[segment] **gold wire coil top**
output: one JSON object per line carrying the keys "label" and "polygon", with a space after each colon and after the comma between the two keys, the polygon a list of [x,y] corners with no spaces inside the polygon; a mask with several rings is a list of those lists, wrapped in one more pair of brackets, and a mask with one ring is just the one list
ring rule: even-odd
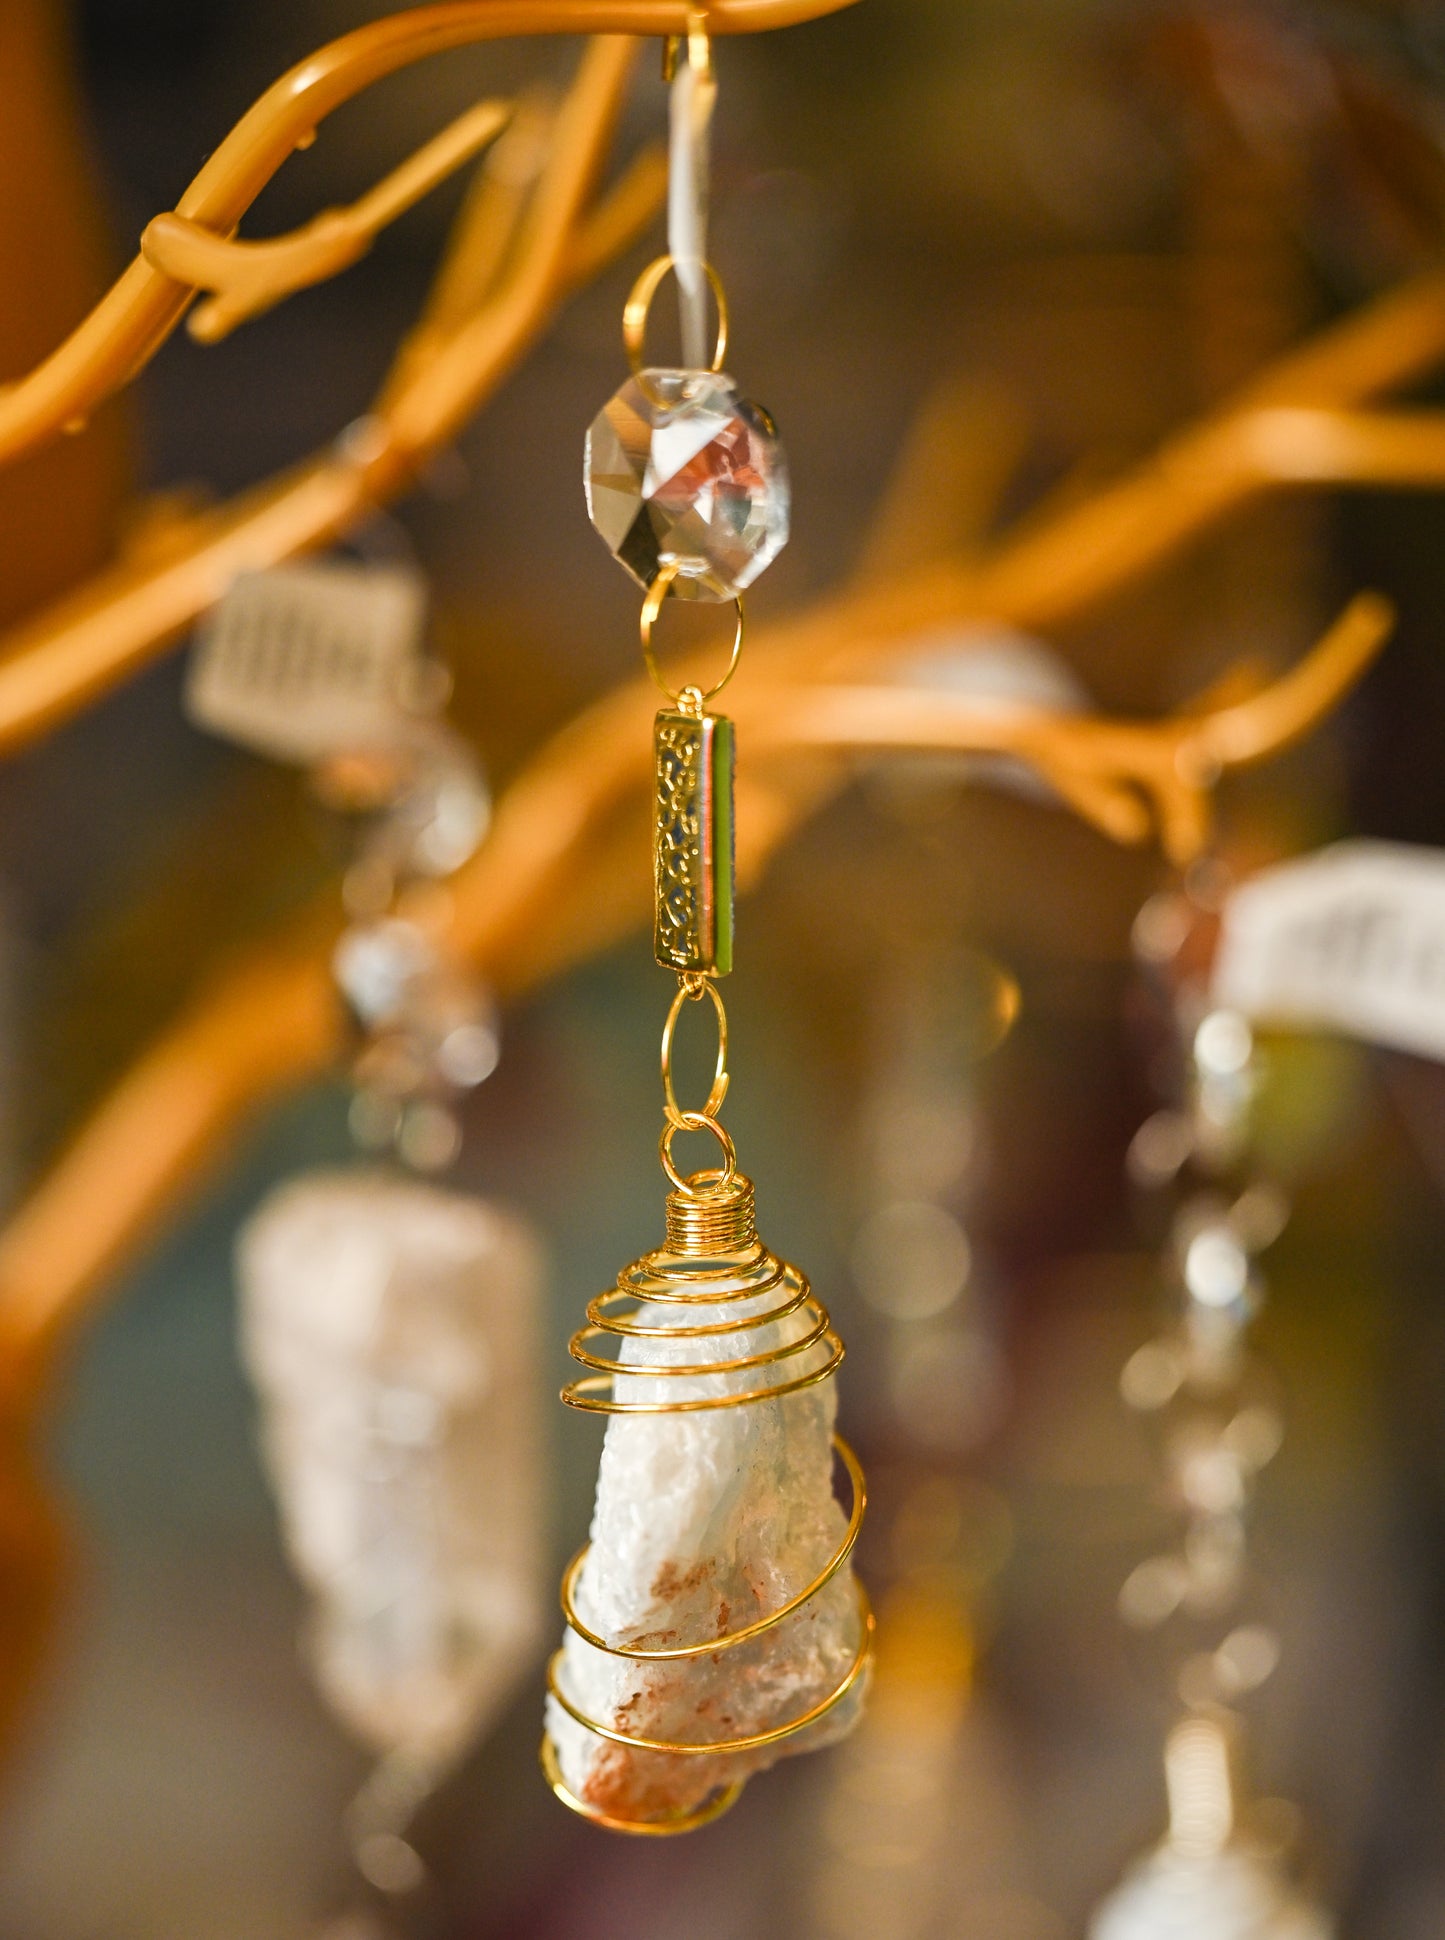
{"label": "gold wire coil top", "polygon": [[[806,1390],[826,1380],[843,1360],[845,1347],[802,1271],[771,1254],[757,1237],[752,1184],[744,1175],[732,1172],[695,1174],[667,1198],[667,1244],[623,1269],[615,1285],[589,1303],[585,1325],[572,1336],[568,1352],[588,1373],[562,1389],[564,1403],[585,1412],[628,1415],[711,1411],[742,1406]],[[729,1346],[740,1334],[750,1336],[751,1352],[732,1353]],[[661,1358],[672,1343],[688,1343],[683,1359]],[[613,1343],[611,1352],[597,1351],[603,1341]]]}
{"label": "gold wire coil top", "polygon": [[721,1174],[693,1175],[710,1183],[712,1189],[697,1191],[676,1190],[669,1194],[665,1205],[666,1247],[676,1254],[695,1257],[709,1257],[724,1253],[740,1253],[758,1244],[754,1188],[750,1179],[735,1173],[731,1189],[717,1189]]}
{"label": "gold wire coil top", "polygon": [[[631,1415],[714,1411],[799,1392],[825,1381],[843,1361],[844,1347],[804,1273],[768,1252],[757,1235],[753,1183],[738,1170],[733,1142],[716,1115],[729,1087],[727,1014],[715,984],[704,976],[682,976],[664,1028],[661,1055],[665,1123],[660,1143],[661,1161],[674,1189],[666,1201],[666,1244],[623,1269],[615,1284],[588,1304],[585,1325],[572,1336],[568,1352],[588,1372],[562,1389],[564,1403],[585,1412]],[[718,1046],[709,1094],[701,1111],[680,1108],[672,1068],[676,1028],[684,1007],[710,998],[717,1026]],[[722,1168],[683,1175],[675,1168],[671,1147],[677,1133],[705,1129],[720,1143]]]}

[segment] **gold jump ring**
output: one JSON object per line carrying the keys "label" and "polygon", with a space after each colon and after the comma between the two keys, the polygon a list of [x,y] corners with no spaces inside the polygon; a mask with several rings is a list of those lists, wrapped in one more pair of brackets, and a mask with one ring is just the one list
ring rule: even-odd
{"label": "gold jump ring", "polygon": [[686,35],[673,34],[665,37],[663,50],[662,77],[664,84],[670,84],[675,76],[677,63],[684,38],[687,44],[690,66],[701,76],[707,79],[713,78],[713,67],[706,6],[689,8]]}
{"label": "gold jump ring", "polygon": [[668,1122],[682,1129],[686,1116],[677,1103],[672,1074],[672,1051],[676,1027],[684,1002],[700,1000],[704,994],[710,997],[715,1010],[718,1028],[718,1047],[712,1084],[706,1102],[698,1116],[713,1120],[724,1103],[730,1080],[726,1067],[728,1050],[728,1024],[722,999],[715,985],[705,977],[681,982],[668,1014],[662,1035],[661,1052],[661,1070],[665,1099],[665,1110]]}
{"label": "gold jump ring", "polygon": [[[629,363],[636,381],[650,402],[664,410],[678,401],[664,397],[649,383],[644,364],[645,338],[651,306],[662,281],[675,266],[673,256],[665,253],[648,265],[637,278],[626,302],[623,315],[623,337]],[[719,317],[713,357],[708,369],[713,373],[722,371],[729,339],[729,313],[725,294],[720,278],[709,262],[703,261],[702,267],[712,292]]]}
{"label": "gold jump ring", "polygon": [[653,633],[663,604],[681,570],[681,561],[675,559],[664,561],[645,595],[640,616],[640,635],[642,651],[650,675],[663,694],[676,706],[697,695],[696,703],[688,710],[699,712],[728,684],[737,669],[745,637],[745,613],[741,594],[732,595],[736,613],[734,636],[727,667],[715,685],[701,692],[689,686],[675,692],[665,681],[656,660],[653,643]]}
{"label": "gold jump ring", "polygon": [[688,1111],[679,1113],[676,1120],[669,1120],[659,1140],[659,1154],[663,1169],[675,1189],[685,1194],[695,1194],[696,1190],[690,1178],[679,1173],[672,1159],[672,1143],[677,1132],[685,1130],[710,1131],[718,1141],[725,1162],[720,1172],[709,1174],[709,1188],[714,1191],[727,1190],[736,1175],[736,1152],[734,1143],[727,1131],[716,1119],[703,1113]]}

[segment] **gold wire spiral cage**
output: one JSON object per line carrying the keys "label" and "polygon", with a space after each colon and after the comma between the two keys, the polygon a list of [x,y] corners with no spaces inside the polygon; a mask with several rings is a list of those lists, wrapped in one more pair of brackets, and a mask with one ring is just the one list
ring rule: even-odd
{"label": "gold wire spiral cage", "polygon": [[[742,1407],[802,1392],[829,1379],[843,1359],[843,1345],[805,1275],[770,1252],[757,1236],[752,1182],[736,1171],[729,1148],[723,1170],[693,1174],[667,1197],[665,1245],[624,1269],[614,1286],[593,1300],[569,1350],[586,1372],[563,1389],[563,1401],[584,1412],[623,1415],[678,1413]],[[846,1565],[860,1533],[866,1500],[862,1469],[847,1443],[835,1435],[832,1444],[850,1483],[851,1507],[844,1533],[815,1577],[778,1607],[743,1627],[696,1641],[651,1648],[609,1641],[590,1628],[576,1610],[575,1593],[590,1550],[577,1553],[563,1577],[560,1603],[569,1631],[611,1657],[644,1664],[713,1657],[757,1638],[806,1607]],[[606,1725],[585,1714],[563,1688],[561,1649],[548,1666],[548,1691],[571,1719],[597,1737],[628,1749],[690,1758],[735,1755],[781,1743],[816,1725],[846,1699],[867,1673],[872,1654],[874,1617],[858,1584],[859,1645],[838,1685],[800,1715],[750,1734],[702,1743],[663,1739]],[[737,1799],[742,1781],[719,1786],[697,1809],[660,1819],[634,1820],[607,1813],[577,1796],[565,1783],[551,1738],[543,1738],[542,1764],[555,1794],[573,1810],[611,1829],[650,1835],[687,1831],[716,1817]],[[630,1342],[713,1340],[724,1348],[719,1357],[660,1367],[625,1360]],[[745,1355],[727,1353],[729,1336],[774,1334],[772,1343]],[[684,1114],[671,1105],[668,1124],[704,1114]],[[712,1311],[700,1322],[688,1316],[704,1306]],[[704,1383],[721,1391],[696,1393]],[[625,1391],[637,1381],[641,1394]]]}

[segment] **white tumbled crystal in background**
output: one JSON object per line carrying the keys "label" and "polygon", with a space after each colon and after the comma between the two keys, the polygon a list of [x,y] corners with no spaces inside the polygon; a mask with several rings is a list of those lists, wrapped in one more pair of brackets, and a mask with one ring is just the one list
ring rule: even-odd
{"label": "white tumbled crystal in background", "polygon": [[1275,1854],[1257,1846],[1238,1829],[1235,1774],[1239,1720],[1217,1707],[1188,1714],[1169,1732],[1164,1760],[1170,1822],[1164,1841],[1130,1868],[1120,1885],[1098,1907],[1089,1926],[1089,1940],[1333,1940],[1333,1926],[1323,1913],[1296,1891]]}
{"label": "white tumbled crystal in background", "polygon": [[[611,1417],[603,1446],[589,1557],[576,1591],[576,1611],[587,1627],[610,1642],[658,1648],[736,1632],[787,1602],[819,1575],[843,1539],[847,1522],[832,1489],[835,1386],[831,1379],[786,1397],[711,1411]],[[843,1685],[859,1654],[862,1622],[851,1568],[845,1566],[803,1607],[750,1642],[713,1654],[658,1663],[626,1660],[602,1652],[568,1630],[559,1679],[570,1701],[589,1718],[633,1735],[694,1744],[746,1736],[796,1720]],[[754,1751],[711,1756],[663,1754],[619,1746],[586,1730],[549,1697],[546,1723],[566,1785],[587,1808],[623,1820],[660,1820],[692,1814],[719,1788],[737,1783],[788,1754],[817,1748],[844,1735],[858,1721],[863,1695],[861,1682],[836,1707],[803,1732]],[[748,1356],[800,1337],[809,1323],[798,1313],[764,1327],[702,1339],[626,1341],[621,1360],[629,1367],[694,1364]],[[744,1303],[646,1312],[649,1325],[693,1325],[735,1320],[778,1306],[777,1287]],[[740,1391],[759,1377],[753,1372],[676,1378],[665,1385],[672,1400]],[[617,1400],[655,1399],[659,1383],[625,1375],[616,1380]],[[658,1269],[677,1256],[659,1253],[647,1262]]]}
{"label": "white tumbled crystal in background", "polygon": [[1269,1857],[1235,1845],[1213,1854],[1183,1854],[1166,1845],[1136,1864],[1115,1892],[1100,1906],[1089,1929],[1090,1940],[1332,1940],[1333,1929],[1317,1909],[1296,1895]]}
{"label": "white tumbled crystal in background", "polygon": [[533,1654],[540,1628],[544,1542],[536,1324],[541,1272],[537,1245],[521,1220],[473,1198],[377,1170],[309,1174],[278,1189],[249,1221],[238,1244],[243,1352],[259,1398],[261,1443],[292,1561],[315,1599],[310,1649],[319,1684],[343,1721],[374,1749],[439,1764],[460,1752],[504,1701]]}

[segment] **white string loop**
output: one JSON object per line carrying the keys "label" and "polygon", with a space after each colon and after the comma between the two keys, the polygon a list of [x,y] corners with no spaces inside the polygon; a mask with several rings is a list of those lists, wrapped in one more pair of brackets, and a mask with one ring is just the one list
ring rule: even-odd
{"label": "white string loop", "polygon": [[669,158],[668,245],[678,283],[683,367],[695,370],[707,369],[709,360],[707,249],[707,215],[711,124],[717,89],[710,58],[698,61],[698,39],[706,50],[706,37],[689,35],[682,42],[671,85]]}

